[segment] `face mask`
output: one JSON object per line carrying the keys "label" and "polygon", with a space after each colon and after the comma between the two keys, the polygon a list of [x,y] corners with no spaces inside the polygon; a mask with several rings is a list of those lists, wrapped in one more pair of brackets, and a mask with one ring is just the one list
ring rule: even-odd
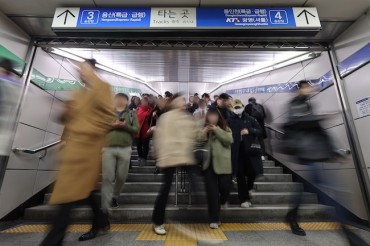
{"label": "face mask", "polygon": [[240,108],[242,109],[235,109],[234,112],[235,114],[240,115],[243,113],[244,109]]}

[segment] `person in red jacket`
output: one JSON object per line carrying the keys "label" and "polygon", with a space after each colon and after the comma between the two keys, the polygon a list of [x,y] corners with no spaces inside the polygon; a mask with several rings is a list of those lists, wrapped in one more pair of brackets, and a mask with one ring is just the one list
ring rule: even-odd
{"label": "person in red jacket", "polygon": [[146,163],[147,158],[149,150],[149,144],[150,138],[147,133],[149,129],[151,126],[150,125],[149,118],[153,109],[149,106],[148,98],[143,96],[140,106],[137,111],[137,116],[139,121],[140,129],[139,133],[136,136],[137,147],[139,164],[141,165],[145,165]]}

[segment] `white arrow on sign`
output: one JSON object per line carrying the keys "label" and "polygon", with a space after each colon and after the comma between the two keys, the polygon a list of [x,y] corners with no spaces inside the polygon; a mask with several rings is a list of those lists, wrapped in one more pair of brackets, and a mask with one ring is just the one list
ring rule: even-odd
{"label": "white arrow on sign", "polygon": [[317,10],[315,7],[299,8],[294,7],[293,10],[294,16],[296,23],[296,27],[314,27],[321,28],[321,25]]}
{"label": "white arrow on sign", "polygon": [[52,28],[58,28],[73,27],[77,27],[77,23],[79,16],[80,8],[57,8],[55,12],[53,21],[52,26]]}

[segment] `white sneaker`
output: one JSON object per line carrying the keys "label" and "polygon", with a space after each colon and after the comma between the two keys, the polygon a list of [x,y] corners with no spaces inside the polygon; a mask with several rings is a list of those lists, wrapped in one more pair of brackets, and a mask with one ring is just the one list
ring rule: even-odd
{"label": "white sneaker", "polygon": [[218,229],[219,227],[219,223],[210,223],[210,228],[213,229]]}
{"label": "white sneaker", "polygon": [[164,225],[160,225],[158,226],[154,226],[154,232],[158,235],[166,235],[167,232],[166,231],[164,227]]}
{"label": "white sneaker", "polygon": [[265,161],[265,159],[266,161],[265,156],[263,156],[261,157],[262,161]]}
{"label": "white sneaker", "polygon": [[250,208],[252,206],[251,202],[247,201],[241,204],[242,209],[243,208]]}

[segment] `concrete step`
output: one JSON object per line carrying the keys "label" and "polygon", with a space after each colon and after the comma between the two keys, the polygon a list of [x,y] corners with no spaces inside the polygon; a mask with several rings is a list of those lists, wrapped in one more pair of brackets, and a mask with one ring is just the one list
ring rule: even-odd
{"label": "concrete step", "polygon": [[[295,198],[299,195],[299,193],[293,192],[252,192],[252,198],[251,200],[252,204],[287,204],[291,202]],[[120,204],[154,204],[158,194],[157,192],[139,192],[137,193],[122,193],[117,199]],[[205,192],[194,192],[191,197],[192,201],[192,204],[207,204],[207,197]],[[313,193],[309,193],[305,192],[303,195],[303,203],[308,204],[314,204],[318,202],[317,195]],[[188,193],[179,193],[178,200],[178,204],[189,204],[189,197]],[[235,192],[231,192],[229,200],[230,204],[239,204],[238,194]],[[171,204],[175,204],[175,194],[173,191],[169,196],[168,203]],[[47,204],[50,198],[51,194],[46,194],[44,204]]]}
{"label": "concrete step", "polygon": [[[141,166],[143,167],[138,166],[134,166],[130,169],[130,173],[142,173],[153,174],[155,170],[155,166]],[[267,174],[281,174],[283,173],[283,169],[282,167],[278,167],[264,166],[264,173]]]}
{"label": "concrete step", "polygon": [[[245,209],[238,206],[231,206],[227,209],[221,211],[221,221],[224,223],[240,223],[268,221],[276,221],[280,222],[284,221],[286,215],[290,208],[289,204],[278,204],[276,205],[258,205]],[[168,205],[166,211],[166,223],[208,223],[208,212],[206,206],[178,206]],[[151,218],[153,210],[153,205],[126,205],[110,211],[112,222],[125,223],[151,223]],[[300,221],[317,221],[332,220],[334,213],[334,209],[327,206],[316,204],[306,204],[301,207],[299,211]],[[55,217],[57,206],[42,205],[26,209],[24,218],[27,220],[45,221]],[[73,210],[71,216],[74,222],[90,221],[91,217],[91,209],[87,207],[78,207]]]}
{"label": "concrete step", "polygon": [[[301,183],[293,182],[255,182],[254,186],[254,190],[258,192],[296,192],[303,191],[303,186]],[[136,182],[132,183],[127,181],[124,186],[122,191],[123,193],[150,192],[158,192],[162,184],[161,182]],[[197,191],[204,191],[205,189],[204,182],[200,182],[197,186]],[[232,188],[232,191],[237,191],[237,186],[235,183]],[[174,192],[175,186],[174,182],[171,190]],[[101,187],[101,183],[99,183],[98,189],[102,188]]]}
{"label": "concrete step", "polygon": [[[266,160],[268,161],[263,161],[263,166],[266,167],[275,167],[275,163],[274,161]],[[146,164],[142,166],[155,166],[155,160],[153,159],[148,159],[146,162]],[[138,161],[137,158],[135,159],[131,159],[131,162],[132,166],[140,166]]]}
{"label": "concrete step", "polygon": [[[159,174],[133,173],[129,173],[128,176],[127,182],[162,182],[163,180],[163,174]],[[292,182],[292,175],[290,174],[265,174],[259,177],[258,177],[256,181],[263,182]],[[195,180],[203,180],[203,176],[195,176]]]}
{"label": "concrete step", "polygon": [[[254,187],[255,192],[296,192],[303,191],[303,184],[294,182],[255,182]],[[122,192],[126,193],[135,192],[158,192],[162,184],[161,182],[147,183],[149,182],[143,182],[141,183],[127,183],[125,184]],[[203,182],[198,185],[197,183],[197,190],[200,191],[206,190]],[[237,191],[237,184],[233,185],[232,191]],[[173,183],[172,191],[174,191],[175,187],[175,183]]]}

